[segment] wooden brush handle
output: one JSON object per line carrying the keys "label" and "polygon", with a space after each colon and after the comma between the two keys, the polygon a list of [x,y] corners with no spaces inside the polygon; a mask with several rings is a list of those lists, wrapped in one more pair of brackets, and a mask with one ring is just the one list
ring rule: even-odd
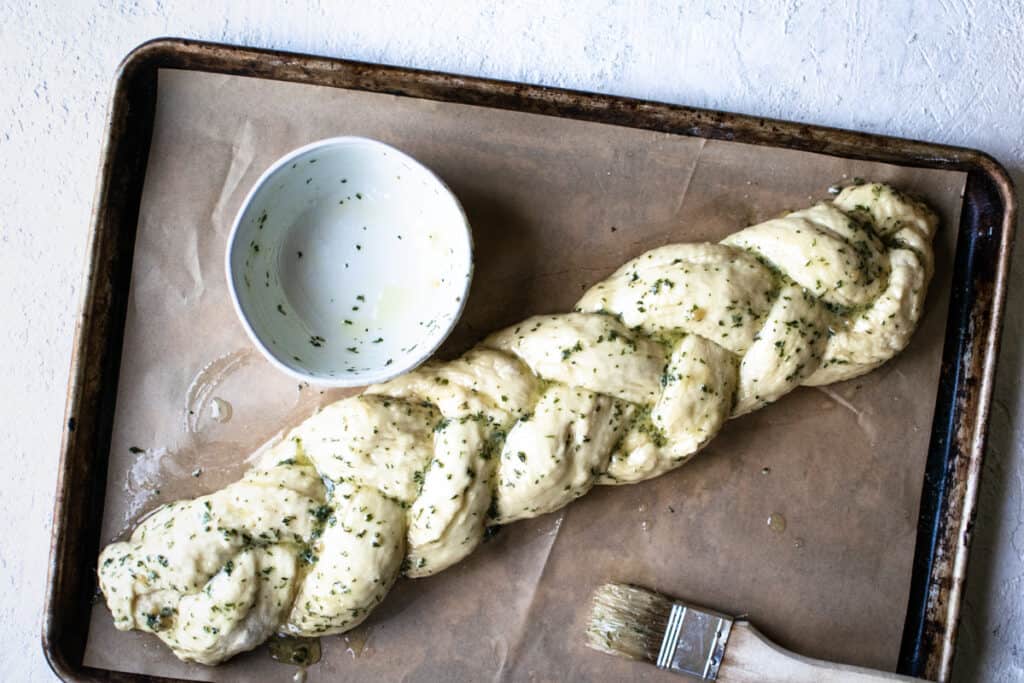
{"label": "wooden brush handle", "polygon": [[780,647],[769,640],[746,621],[734,621],[717,679],[725,683],[822,683],[861,683],[897,681],[920,681],[918,679],[896,674],[818,660],[802,656]]}

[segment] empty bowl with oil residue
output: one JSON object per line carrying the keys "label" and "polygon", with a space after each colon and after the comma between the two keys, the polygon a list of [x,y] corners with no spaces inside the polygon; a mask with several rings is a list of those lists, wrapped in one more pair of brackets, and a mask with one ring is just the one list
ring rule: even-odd
{"label": "empty bowl with oil residue", "polygon": [[231,230],[226,255],[228,284],[236,311],[252,342],[277,368],[299,379],[326,386],[359,386],[383,381],[415,368],[431,355],[453,329],[465,305],[473,273],[473,248],[470,227],[458,199],[435,174],[405,153],[378,141],[355,137],[339,137],[312,143],[281,158],[262,175],[244,201]]}

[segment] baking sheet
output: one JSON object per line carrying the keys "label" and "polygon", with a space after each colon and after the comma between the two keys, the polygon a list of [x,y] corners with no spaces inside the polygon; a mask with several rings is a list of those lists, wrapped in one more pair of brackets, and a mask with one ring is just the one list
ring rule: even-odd
{"label": "baking sheet", "polygon": [[[937,272],[922,325],[906,353],[865,378],[819,390],[802,388],[777,404],[732,422],[696,461],[657,480],[627,487],[599,488],[559,513],[509,526],[463,563],[433,578],[401,581],[356,635],[324,639],[324,661],[309,669],[309,680],[661,679],[656,669],[603,656],[581,647],[589,591],[607,579],[633,581],[750,617],[768,635],[803,654],[891,669],[895,666],[908,592],[917,511],[938,375],[954,240],[965,174],[886,165],[469,106],[254,79],[168,70],[160,73],[156,121],[140,216],[102,531],[104,541],[120,538],[141,516],[161,502],[208,492],[240,476],[246,454],[339,393],[298,385],[256,356],[231,310],[221,263],[230,222],[248,188],[275,158],[314,139],[343,134],[369,135],[398,146],[437,171],[461,198],[473,226],[478,268],[464,319],[440,354],[453,356],[491,330],[536,313],[569,310],[582,290],[643,250],[669,242],[719,238],[745,225],[826,197],[827,185],[857,176],[888,181],[924,196],[944,219],[937,247]],[[115,632],[105,606],[96,605],[86,652],[86,665],[204,680],[287,680],[291,672],[258,650],[215,669],[180,663],[152,635]],[[231,402],[233,418],[223,424],[209,417],[214,396]],[[776,533],[765,522],[774,513],[786,519],[786,530]]]}

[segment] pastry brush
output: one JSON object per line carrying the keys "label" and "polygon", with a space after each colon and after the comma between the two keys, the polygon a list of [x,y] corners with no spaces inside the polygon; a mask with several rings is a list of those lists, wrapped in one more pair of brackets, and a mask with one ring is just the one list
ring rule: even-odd
{"label": "pastry brush", "polygon": [[918,680],[905,676],[807,658],[777,646],[756,630],[749,622],[676,600],[646,589],[626,584],[608,583],[595,592],[587,630],[587,645],[596,650],[615,655],[655,663],[658,667],[700,680],[718,680],[729,683],[816,683],[822,681],[842,683],[869,683],[875,681],[909,681]]}

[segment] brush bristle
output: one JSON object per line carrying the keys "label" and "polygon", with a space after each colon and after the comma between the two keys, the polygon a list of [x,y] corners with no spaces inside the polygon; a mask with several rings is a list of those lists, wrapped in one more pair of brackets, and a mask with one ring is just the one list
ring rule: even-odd
{"label": "brush bristle", "polygon": [[591,612],[586,631],[588,646],[599,651],[632,659],[656,661],[665,632],[673,601],[665,596],[639,587],[624,584],[610,583],[600,587],[594,594]]}

